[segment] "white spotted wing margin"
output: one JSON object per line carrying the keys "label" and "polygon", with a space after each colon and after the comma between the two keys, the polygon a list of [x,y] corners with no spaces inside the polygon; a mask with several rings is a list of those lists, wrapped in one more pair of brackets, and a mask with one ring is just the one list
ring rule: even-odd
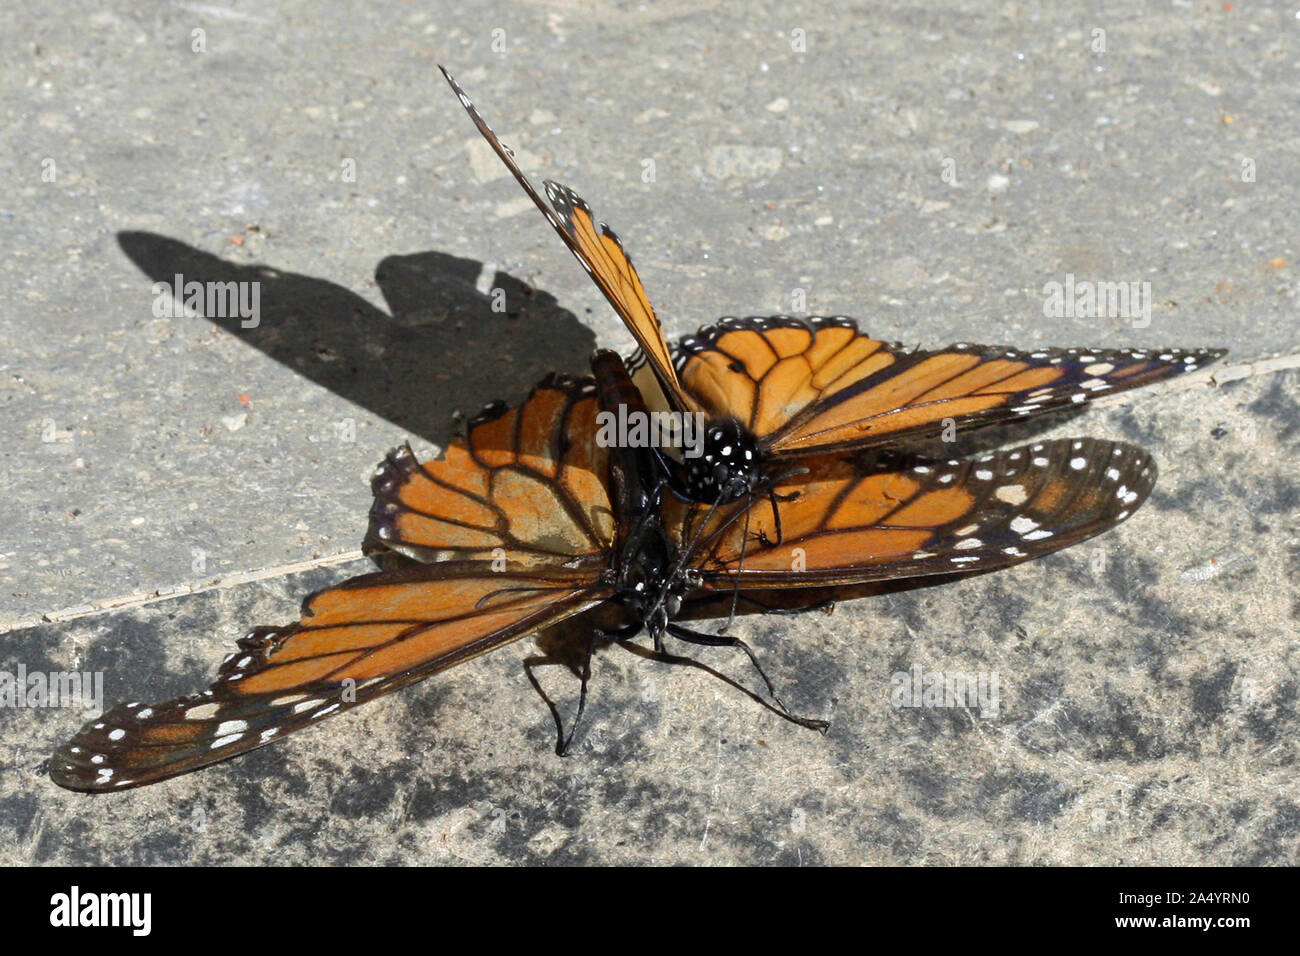
{"label": "white spotted wing margin", "polygon": [[673,358],[681,380],[713,413],[733,414],[759,437],[765,454],[785,458],[853,452],[938,436],[950,423],[959,430],[1005,424],[1057,411],[1077,408],[1091,401],[1192,373],[1226,355],[1225,349],[1133,348],[1108,349],[1066,348],[1019,349],[1011,346],[958,343],[937,350],[905,349],[901,344],[874,339],[859,330],[856,321],[844,316],[775,316],[728,317],[678,341]]}
{"label": "white spotted wing margin", "polygon": [[845,460],[817,459],[810,462],[810,471],[777,488],[779,496],[799,495],[781,504],[782,538],[777,544],[769,505],[754,507],[742,560],[739,536],[745,522],[736,521],[731,532],[715,539],[701,564],[705,587],[790,587],[849,585],[883,580],[992,570],[1036,558],[1099,535],[1131,516],[1149,496],[1158,473],[1151,455],[1131,444],[1084,438],[1040,442],[964,460],[916,462],[902,468]]}
{"label": "white spotted wing margin", "polygon": [[361,576],[307,597],[300,623],[282,628],[257,628],[240,640],[207,691],[158,704],[125,703],[89,722],[55,753],[49,765],[52,782],[73,791],[106,792],[130,789],[186,773],[266,745],[293,732],[525,636],[597,604],[609,595],[589,575],[575,571],[493,572],[489,562],[464,561],[412,567]]}

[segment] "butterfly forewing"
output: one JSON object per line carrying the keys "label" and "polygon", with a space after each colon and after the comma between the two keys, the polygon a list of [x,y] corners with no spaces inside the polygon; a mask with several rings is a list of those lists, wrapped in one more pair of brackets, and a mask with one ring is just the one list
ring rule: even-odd
{"label": "butterfly forewing", "polygon": [[897,343],[885,343],[858,332],[855,321],[844,317],[796,318],[777,316],[726,319],[680,341],[676,358],[682,383],[714,414],[730,414],[746,424],[774,456],[802,456],[862,449],[938,435],[949,422],[958,429],[1004,423],[1051,411],[1074,407],[1099,396],[1112,394],[1197,370],[1224,354],[1224,350],[1138,349],[1045,349],[1028,351],[1005,347],[958,344],[941,350],[904,352]]}
{"label": "butterfly forewing", "polygon": [[694,410],[697,406],[678,384],[667,340],[637,272],[617,235],[603,222],[596,220],[588,204],[568,187],[550,180],[544,181],[545,199],[530,182],[514,158],[513,152],[498,137],[448,71],[439,67],[477,128],[531,199],[551,224],[634,336],[655,374],[658,386],[677,410]]}
{"label": "butterfly forewing", "polygon": [[83,791],[110,791],[148,784],[211,764],[271,743],[296,730],[493,649],[602,601],[608,595],[594,583],[594,575],[576,572],[498,573],[483,562],[452,562],[366,575],[308,597],[300,622],[287,628],[258,628],[240,641],[209,690],[156,705],[122,704],[90,722],[56,752],[49,766],[52,780],[65,788]]}
{"label": "butterfly forewing", "polygon": [[922,462],[903,469],[875,466],[856,459],[815,459],[807,472],[779,485],[781,533],[779,539],[770,503],[755,504],[743,521],[717,511],[706,529],[697,527],[707,510],[696,505],[683,527],[682,538],[707,542],[699,562],[708,586],[798,587],[819,584],[845,584],[1001,567],[1045,554],[1103,532],[1131,515],[1147,497],[1157,476],[1153,460],[1139,448],[1127,444],[1089,439],[1067,439],[1033,444],[965,461]]}

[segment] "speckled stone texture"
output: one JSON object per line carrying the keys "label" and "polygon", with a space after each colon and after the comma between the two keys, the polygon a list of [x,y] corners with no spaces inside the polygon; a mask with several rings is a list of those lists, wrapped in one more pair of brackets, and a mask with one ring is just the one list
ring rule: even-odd
{"label": "speckled stone texture", "polygon": [[[0,450],[7,480],[0,516],[0,669],[103,671],[106,700],[161,699],[201,688],[247,625],[292,621],[302,596],[370,567],[358,560],[65,621],[61,609],[349,552],[364,532],[370,469],[401,440],[431,454],[452,434],[452,413],[522,396],[547,370],[581,371],[595,343],[626,349],[630,337],[479,139],[433,65],[447,63],[530,172],[574,186],[623,236],[673,336],[725,314],[848,313],[877,336],[932,346],[959,339],[1033,346],[1229,346],[1228,366],[1296,352],[1295,20],[1291,8],[1178,2],[1114,14],[1084,3],[839,6],[680,2],[230,6],[179,2],[142,11],[120,1],[0,9],[12,53],[1,62]],[[0,775],[0,861],[7,863],[477,863],[1294,864],[1300,861],[1297,692],[1300,370],[1263,371],[1225,384],[1152,390],[1035,433],[1129,439],[1155,454],[1162,474],[1150,502],[1120,529],[1074,549],[1004,572],[842,601],[833,614],[739,619],[789,705],[833,722],[826,738],[788,724],[712,678],[610,648],[597,655],[588,725],[571,757],[555,757],[551,715],[526,678],[523,660],[564,645],[529,639],[241,759],[147,789],[95,799],[54,788],[42,764],[87,715],[68,709],[0,709],[6,772]],[[151,284],[175,275],[261,281],[261,323],[154,316]],[[890,676],[913,668],[998,674],[999,711],[893,707]],[[1045,283],[1078,279],[1152,283],[1152,319],[1044,317]],[[566,714],[576,701],[577,678],[558,665],[538,674]],[[741,681],[753,678],[733,653],[702,656]],[[505,289],[507,312],[492,312],[489,289]]]}

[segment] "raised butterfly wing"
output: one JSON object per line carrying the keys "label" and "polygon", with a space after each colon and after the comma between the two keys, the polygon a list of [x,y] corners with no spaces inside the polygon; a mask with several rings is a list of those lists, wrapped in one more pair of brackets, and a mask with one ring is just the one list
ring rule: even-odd
{"label": "raised butterfly wing", "polygon": [[1148,495],[1156,479],[1156,465],[1143,450],[1127,444],[1089,439],[1066,439],[1033,444],[964,461],[928,462],[901,469],[849,459],[819,458],[810,463],[810,472],[790,478],[777,487],[780,503],[781,536],[779,541],[770,504],[761,500],[746,517],[739,508],[719,509],[702,525],[709,510],[697,504],[679,522],[681,539],[702,541],[698,559],[692,562],[701,572],[706,587],[793,587],[848,584],[1000,567],[1033,558],[1097,535],[1130,516]]}
{"label": "raised butterfly wing", "polygon": [[949,418],[960,428],[999,424],[1078,404],[1196,370],[1224,354],[1221,349],[1044,349],[1031,351],[963,343],[934,351],[903,351],[899,344],[875,340],[859,332],[854,320],[843,317],[796,318],[779,316],[725,319],[681,340],[676,358],[681,382],[713,415],[733,415],[759,437],[766,451],[773,456],[803,456],[850,449],[856,450],[937,435]]}
{"label": "raised butterfly wing", "polygon": [[294,731],[481,654],[597,604],[608,595],[591,574],[577,571],[497,572],[486,562],[451,562],[361,576],[307,598],[300,622],[287,628],[258,628],[238,642],[238,650],[228,656],[210,690],[155,705],[121,704],[90,722],[56,752],[50,764],[51,780],[64,788],[81,791],[109,791],[141,786],[200,768],[273,742]]}
{"label": "raised butterfly wing", "polygon": [[408,445],[395,450],[377,470],[372,483],[375,498],[364,548],[370,554],[386,549],[421,562],[451,559],[505,559],[510,567],[533,567],[605,550],[614,539],[614,520],[607,484],[609,450],[596,442],[598,401],[592,379],[552,375],[539,384],[521,406],[511,409],[494,403],[469,423],[465,437],[452,440],[442,461],[418,462]]}
{"label": "raised butterfly wing", "polygon": [[551,224],[633,334],[655,374],[658,386],[677,411],[696,410],[697,405],[679,384],[666,338],[637,272],[618,237],[605,223],[596,220],[588,204],[569,188],[549,180],[544,183],[546,199],[537,191],[515,161],[512,150],[503,144],[450,73],[440,66],[442,72],[477,128],[531,199]]}

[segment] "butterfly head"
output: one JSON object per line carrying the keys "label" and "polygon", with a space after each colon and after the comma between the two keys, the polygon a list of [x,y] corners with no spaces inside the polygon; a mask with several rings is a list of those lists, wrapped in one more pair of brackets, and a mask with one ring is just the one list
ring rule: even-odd
{"label": "butterfly head", "polygon": [[692,500],[722,503],[731,502],[753,491],[763,477],[763,461],[757,438],[735,418],[717,418],[707,424],[700,456],[686,459],[686,481],[687,491]]}

